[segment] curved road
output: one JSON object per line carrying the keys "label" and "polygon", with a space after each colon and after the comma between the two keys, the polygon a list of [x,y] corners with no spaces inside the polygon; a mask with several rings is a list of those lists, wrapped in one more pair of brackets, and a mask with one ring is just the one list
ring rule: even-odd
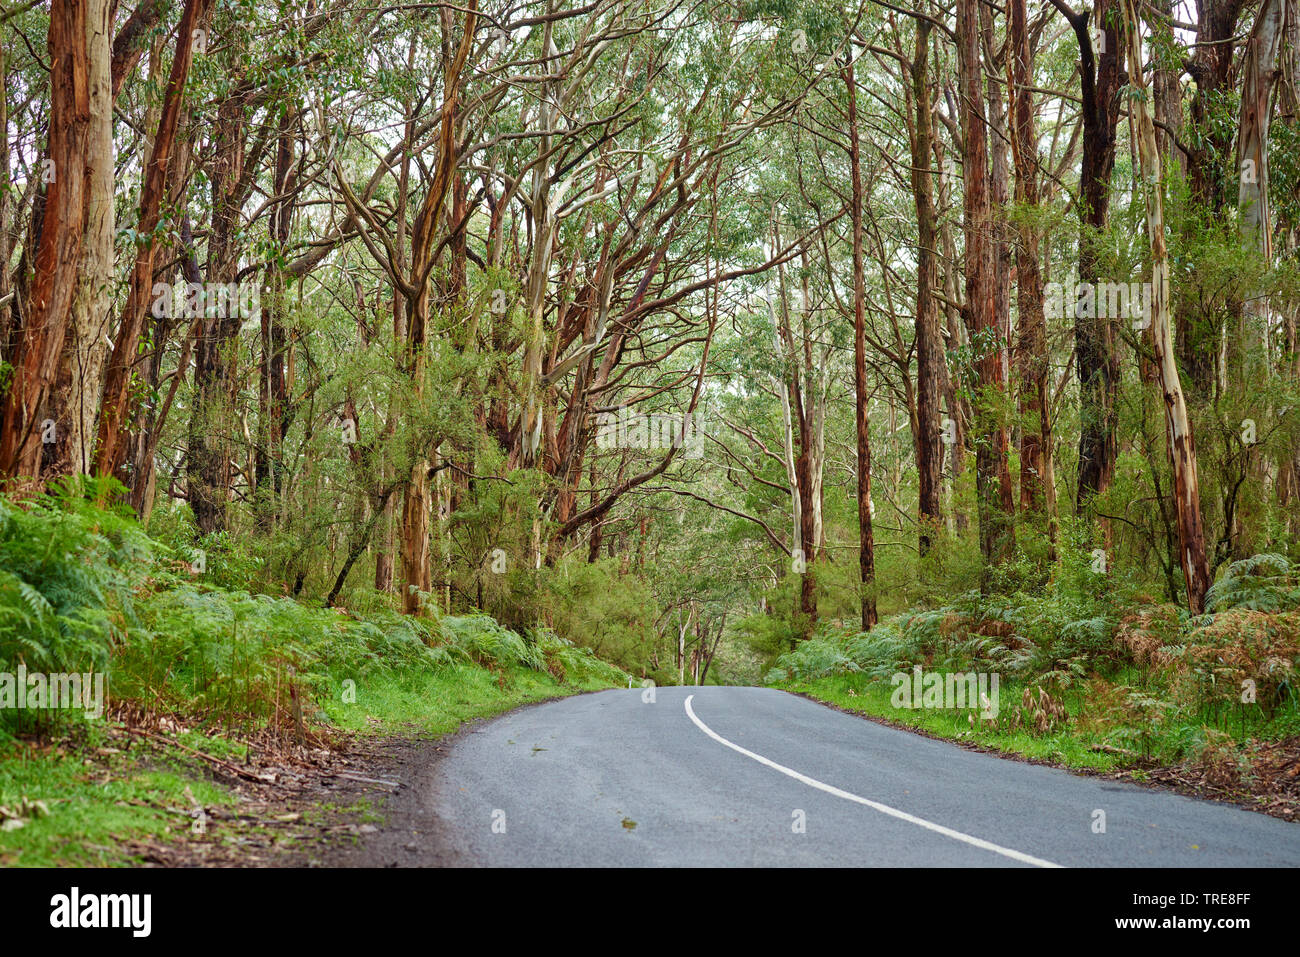
{"label": "curved road", "polygon": [[[982,754],[851,716],[791,694],[765,688],[656,688],[653,704],[637,689],[586,694],[513,712],[461,734],[436,769],[432,800],[445,850],[456,863],[498,866],[1155,866],[1300,866],[1300,826],[1241,809]],[[1094,833],[1097,810],[1105,813],[1105,833]]]}

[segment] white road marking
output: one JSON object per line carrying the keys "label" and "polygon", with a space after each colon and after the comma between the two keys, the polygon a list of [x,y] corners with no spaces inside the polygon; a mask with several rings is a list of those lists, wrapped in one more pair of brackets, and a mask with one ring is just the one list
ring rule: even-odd
{"label": "white road marking", "polygon": [[688,716],[699,729],[718,742],[762,764],[810,786],[844,799],[864,805],[882,813],[905,821],[979,848],[1025,863],[1044,868],[1061,868],[1061,865],[1002,846],[926,820],[878,802],[867,799],[824,783],[748,750],[722,737],[702,722],[694,712],[691,705],[693,694],[685,698],[685,709]]}

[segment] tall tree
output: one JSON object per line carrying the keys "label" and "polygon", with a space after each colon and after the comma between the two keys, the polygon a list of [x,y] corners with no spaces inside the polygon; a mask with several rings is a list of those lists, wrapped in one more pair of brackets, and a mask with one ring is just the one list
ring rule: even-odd
{"label": "tall tree", "polygon": [[1184,573],[1188,606],[1194,615],[1204,612],[1206,593],[1210,584],[1202,520],[1195,441],[1174,353],[1169,296],[1169,255],[1166,243],[1161,163],[1149,101],[1142,53],[1141,22],[1134,0],[1122,0],[1130,80],[1137,94],[1132,99],[1141,172],[1145,195],[1147,231],[1151,255],[1151,318],[1158,380],[1164,403],[1168,455],[1173,474],[1180,561]]}
{"label": "tall tree", "polygon": [[855,427],[857,446],[857,500],[859,543],[859,599],[862,630],[867,631],[876,624],[874,540],[871,511],[871,473],[870,394],[867,378],[866,351],[866,283],[863,256],[863,221],[864,185],[862,181],[856,83],[853,58],[850,51],[843,72],[848,99],[848,133],[850,150],[854,324],[854,383]]}
{"label": "tall tree", "polygon": [[981,551],[989,565],[1007,560],[1014,547],[1013,517],[1014,505],[1009,466],[1009,435],[1003,405],[1006,387],[1002,351],[1003,335],[998,323],[994,269],[994,222],[989,190],[988,129],[984,99],[978,0],[959,0],[957,12],[960,94],[962,105],[966,296],[965,315],[977,359],[979,392],[975,426],[977,499]]}
{"label": "tall tree", "polygon": [[[85,320],[96,294],[92,284],[105,278],[98,258],[106,213],[99,205],[105,161],[111,171],[112,161],[98,154],[104,148],[102,98],[111,62],[104,56],[109,10],[108,0],[52,0],[49,16],[50,107],[48,148],[36,172],[46,187],[30,281],[9,363],[13,370],[0,413],[0,476],[9,479],[38,476],[48,429],[41,423],[46,401],[54,385],[74,305],[78,301]],[[83,245],[91,203],[96,204],[91,225],[95,276],[82,279]]]}
{"label": "tall tree", "polygon": [[1050,540],[1056,539],[1052,513],[1055,499],[1049,381],[1049,362],[1042,283],[1039,262],[1039,234],[1031,216],[1039,204],[1038,143],[1035,128],[1032,67],[1033,59],[1024,0],[1009,0],[1011,97],[1012,103],[1012,151],[1015,169],[1015,200],[1020,209],[1016,257],[1018,330],[1016,351],[1019,378],[1020,444],[1020,503],[1022,510],[1047,516]]}
{"label": "tall tree", "polygon": [[[1091,11],[1076,12],[1062,0],[1051,0],[1073,29],[1078,42],[1083,136],[1078,208],[1080,219],[1078,273],[1081,286],[1092,287],[1102,280],[1100,252],[1101,234],[1108,222],[1111,174],[1114,168],[1116,135],[1119,112],[1120,59],[1115,0],[1098,0]],[[1097,316],[1095,309],[1075,309],[1075,362],[1080,392],[1080,428],[1076,510],[1085,514],[1093,497],[1111,487],[1118,448],[1116,394],[1120,377],[1113,318]]]}
{"label": "tall tree", "polygon": [[109,361],[102,405],[99,417],[94,463],[95,474],[116,475],[124,460],[126,448],[125,428],[130,416],[131,377],[137,360],[145,316],[152,300],[155,249],[161,244],[155,233],[160,220],[170,156],[176,135],[187,80],[193,60],[195,41],[206,27],[213,0],[186,0],[178,28],[175,52],[165,93],[163,107],[141,190],[136,235],[141,237],[131,277],[126,305],[123,311]]}
{"label": "tall tree", "polygon": [[911,97],[914,117],[909,129],[911,156],[911,183],[917,220],[917,286],[915,315],[915,344],[917,371],[917,422],[915,434],[918,487],[918,544],[921,555],[927,554],[942,522],[941,499],[942,488],[943,436],[940,409],[944,395],[945,377],[943,342],[939,312],[938,231],[931,170],[934,133],[932,97],[928,69],[932,23],[920,17],[916,22],[915,52],[910,64]]}

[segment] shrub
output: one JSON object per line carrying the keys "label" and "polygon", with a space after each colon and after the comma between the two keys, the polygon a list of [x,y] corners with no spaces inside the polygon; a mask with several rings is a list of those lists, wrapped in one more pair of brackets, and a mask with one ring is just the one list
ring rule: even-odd
{"label": "shrub", "polygon": [[1278,554],[1264,553],[1232,563],[1225,572],[1206,593],[1206,609],[1213,613],[1234,609],[1242,609],[1265,612],[1278,612],[1300,608],[1300,582],[1287,557]]}
{"label": "shrub", "polygon": [[182,520],[169,530],[178,541],[175,549],[147,537],[126,513],[94,507],[90,500],[101,486],[54,486],[50,495],[15,504],[0,496],[0,671],[22,663],[33,671],[100,671],[110,673],[111,699],[237,726],[287,720],[296,695],[324,694],[337,679],[357,679],[373,671],[418,673],[472,664],[497,669],[522,667],[552,674],[559,681],[575,675],[621,684],[621,672],[550,631],[541,628],[524,637],[485,615],[415,618],[382,608],[363,615],[301,603],[291,598],[252,594],[234,583],[251,578],[259,563],[241,554],[228,535],[204,540],[207,562],[201,579],[191,575],[188,526]]}
{"label": "shrub", "polygon": [[8,668],[22,662],[35,671],[74,671],[105,667],[111,643],[134,621],[134,590],[143,580],[143,571],[152,558],[152,544],[127,517],[92,507],[83,499],[79,483],[52,486],[49,495],[17,504],[0,497],[0,664]]}

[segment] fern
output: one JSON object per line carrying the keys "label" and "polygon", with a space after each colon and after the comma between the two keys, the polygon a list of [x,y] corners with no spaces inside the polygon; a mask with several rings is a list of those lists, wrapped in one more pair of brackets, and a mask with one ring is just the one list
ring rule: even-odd
{"label": "fern", "polygon": [[1261,553],[1233,563],[1206,593],[1206,608],[1215,614],[1229,609],[1239,609],[1275,613],[1300,607],[1300,583],[1294,570],[1285,556],[1273,553]]}

